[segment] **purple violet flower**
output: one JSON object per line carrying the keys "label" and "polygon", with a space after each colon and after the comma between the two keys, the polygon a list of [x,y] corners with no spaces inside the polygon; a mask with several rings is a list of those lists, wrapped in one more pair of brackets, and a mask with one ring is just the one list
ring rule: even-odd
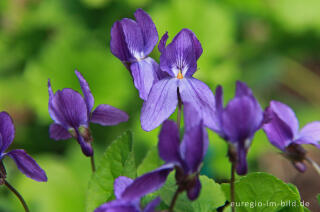
{"label": "purple violet flower", "polygon": [[250,146],[255,133],[255,132],[261,128],[264,119],[263,116],[263,112],[260,105],[253,95],[251,89],[250,90],[244,82],[237,81],[236,86],[236,93],[234,98],[229,102],[225,108],[223,108],[223,91],[221,86],[216,87],[216,109],[218,121],[218,130],[212,129],[215,131],[223,138],[227,141],[229,141],[234,149],[233,155],[229,155],[231,158],[231,160],[235,160],[236,164],[236,170],[239,175],[243,175],[247,173],[247,163],[246,158],[247,152]]}
{"label": "purple violet flower", "polygon": [[263,125],[264,132],[265,132],[270,142],[276,147],[283,151],[285,155],[300,172],[304,172],[306,170],[306,166],[303,162],[306,158],[306,151],[302,148],[301,144],[311,144],[319,148],[320,148],[320,121],[312,122],[306,125],[299,131],[299,124],[296,116],[293,110],[287,105],[277,101],[271,101],[269,107],[267,107],[265,111],[265,115],[268,120],[268,122]]}
{"label": "purple violet flower", "polygon": [[51,87],[50,80],[48,81],[49,101],[49,114],[55,123],[51,124],[49,132],[50,132],[50,138],[57,140],[62,140],[69,139],[73,137],[76,138],[81,147],[83,153],[87,156],[92,156],[93,154],[91,143],[93,141],[89,127],[89,122],[99,124],[103,126],[107,126],[116,125],[122,122],[126,122],[128,119],[128,115],[124,112],[116,108],[106,104],[98,105],[95,110],[91,112],[94,105],[94,99],[88,84],[79,71],[75,71],[79,81],[84,96],[69,88],[59,90],[54,94]]}
{"label": "purple violet flower", "polygon": [[134,15],[136,19],[136,21],[126,18],[115,22],[111,30],[111,37],[110,46],[112,54],[119,58],[131,73],[135,86],[138,90],[141,99],[146,100],[148,96],[153,84],[158,81],[162,74],[159,71],[159,67],[158,63],[148,56],[152,51],[158,40],[158,33],[156,27],[151,18],[146,12],[141,9],[137,9]]}
{"label": "purple violet flower", "polygon": [[160,204],[160,197],[156,198],[149,203],[142,211],[140,205],[140,200],[143,196],[156,190],[160,188],[164,184],[168,174],[169,174],[172,169],[172,167],[163,166],[153,171],[145,174],[133,180],[125,176],[121,176],[116,179],[114,183],[114,188],[116,199],[110,202],[103,204],[94,211],[97,212],[154,212],[155,207]]}
{"label": "purple violet flower", "polygon": [[181,100],[183,104],[187,102],[193,105],[194,108],[199,111],[204,121],[204,125],[210,128],[217,129],[215,117],[211,114],[215,114],[215,101],[213,93],[206,84],[192,77],[192,75],[197,71],[197,61],[202,53],[202,48],[199,41],[191,30],[187,29],[182,29],[174,38],[172,42],[169,45],[165,46],[168,37],[167,32],[162,38],[159,44],[159,51],[161,52],[160,61],[160,69],[169,75],[154,84],[150,92],[148,99],[144,102],[141,113],[141,122],[142,128],[146,131],[150,131],[157,127],[172,114],[175,110],[179,100]]}
{"label": "purple violet flower", "polygon": [[[104,204],[95,210],[95,212],[140,212],[140,199],[145,195],[153,192],[161,188],[165,182],[170,172],[176,169],[176,178],[180,193],[186,189],[189,200],[195,200],[199,195],[201,188],[201,184],[199,178],[199,174],[201,165],[208,146],[208,139],[206,131],[203,125],[203,122],[198,113],[188,102],[184,107],[185,121],[185,135],[181,144],[180,145],[179,130],[175,122],[167,120],[163,123],[161,131],[159,135],[159,141],[158,146],[160,158],[162,158],[166,163],[156,170],[149,172],[133,180],[126,177],[120,177],[115,180],[114,187],[116,200]],[[155,207],[160,203],[160,199],[158,198],[150,202],[143,211],[146,212],[153,212]]]}
{"label": "purple violet flower", "polygon": [[204,127],[203,122],[199,115],[197,110],[191,105],[187,103],[184,105],[185,125],[185,130],[184,137],[180,145],[180,141],[179,130],[177,125],[174,121],[166,120],[163,124],[159,136],[159,141],[158,146],[160,158],[165,161],[168,166],[171,165],[176,168],[176,179],[180,192],[186,191],[189,199],[194,200],[198,197],[201,189],[201,184],[199,178],[199,174],[202,162],[208,147],[208,138],[206,130]]}
{"label": "purple violet flower", "polygon": [[6,177],[6,173],[5,168],[2,161],[5,156],[11,157],[15,162],[19,170],[28,177],[39,182],[43,182],[47,181],[47,177],[45,172],[36,162],[32,157],[27,154],[25,150],[21,149],[17,149],[9,151],[10,152],[5,152],[13,142],[15,134],[15,130],[13,122],[9,114],[5,112],[1,112],[0,115],[0,184],[4,182],[2,182]]}

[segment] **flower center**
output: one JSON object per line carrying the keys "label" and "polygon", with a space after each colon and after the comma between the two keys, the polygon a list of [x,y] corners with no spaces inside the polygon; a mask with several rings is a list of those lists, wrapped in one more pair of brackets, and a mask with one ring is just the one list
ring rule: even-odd
{"label": "flower center", "polygon": [[178,79],[183,79],[183,76],[180,69],[177,76]]}

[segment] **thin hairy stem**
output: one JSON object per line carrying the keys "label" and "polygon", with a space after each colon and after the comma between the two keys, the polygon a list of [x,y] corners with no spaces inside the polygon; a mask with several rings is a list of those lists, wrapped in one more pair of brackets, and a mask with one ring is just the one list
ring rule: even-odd
{"label": "thin hairy stem", "polygon": [[91,167],[93,173],[94,173],[96,169],[95,166],[94,155],[92,155],[91,157],[90,155]]}
{"label": "thin hairy stem", "polygon": [[230,188],[231,202],[231,206],[232,212],[235,212],[235,163],[232,162],[231,169],[231,177]]}
{"label": "thin hairy stem", "polygon": [[20,201],[25,211],[25,212],[29,212],[29,209],[25,201],[21,195],[13,186],[8,183],[8,181],[4,180],[4,184],[11,192],[15,194]]}
{"label": "thin hairy stem", "polygon": [[180,188],[178,187],[176,191],[170,204],[170,206],[168,212],[173,212],[174,207],[178,197],[180,193]]}

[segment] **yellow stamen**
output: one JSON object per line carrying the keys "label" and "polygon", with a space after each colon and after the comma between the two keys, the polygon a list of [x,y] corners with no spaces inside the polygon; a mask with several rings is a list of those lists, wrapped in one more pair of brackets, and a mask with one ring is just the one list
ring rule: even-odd
{"label": "yellow stamen", "polygon": [[183,79],[183,76],[180,70],[177,76],[178,79]]}

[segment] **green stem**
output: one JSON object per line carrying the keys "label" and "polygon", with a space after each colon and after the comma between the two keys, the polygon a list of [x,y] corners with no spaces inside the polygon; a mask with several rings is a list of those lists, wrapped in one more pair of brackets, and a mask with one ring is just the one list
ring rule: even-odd
{"label": "green stem", "polygon": [[96,169],[95,166],[94,156],[93,154],[90,158],[91,162],[91,168],[93,173],[94,173]]}
{"label": "green stem", "polygon": [[173,212],[174,206],[180,193],[180,188],[178,187],[174,195],[169,208],[168,212]]}
{"label": "green stem", "polygon": [[6,185],[6,186],[11,192],[15,194],[20,201],[23,206],[23,207],[25,211],[25,212],[29,212],[29,209],[25,201],[18,191],[12,186],[7,182],[9,181],[4,180],[4,185]]}
{"label": "green stem", "polygon": [[235,182],[234,184],[235,180],[235,163],[232,162],[231,169],[231,183],[230,188],[231,202],[231,206],[232,212],[235,212],[235,204],[234,206],[235,202]]}

